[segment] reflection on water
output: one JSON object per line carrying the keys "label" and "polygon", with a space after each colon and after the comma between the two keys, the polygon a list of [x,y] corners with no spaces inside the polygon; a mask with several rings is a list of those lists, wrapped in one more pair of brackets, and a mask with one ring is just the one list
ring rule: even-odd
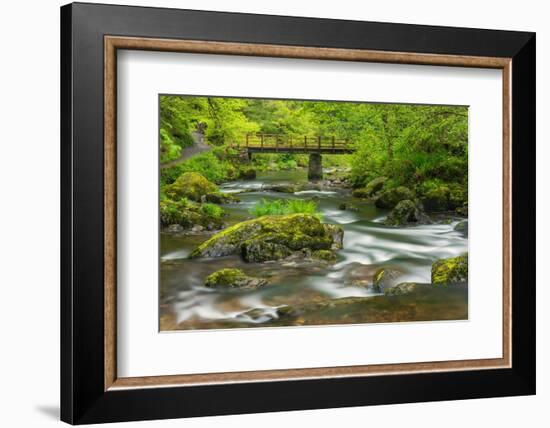
{"label": "reflection on water", "polygon": [[[308,190],[290,194],[273,192],[265,189],[272,183],[306,181],[305,171],[296,171],[259,173],[256,180],[229,183],[220,187],[223,192],[238,193],[242,202],[223,206],[228,213],[227,223],[232,224],[250,218],[249,209],[261,199],[316,198],[325,223],[339,223],[344,229],[344,249],[339,251],[336,264],[330,267],[311,264],[297,266],[282,262],[246,263],[236,256],[208,259],[187,259],[188,253],[210,236],[161,234],[161,324],[164,329],[242,327],[273,325],[286,325],[278,319],[277,308],[289,305],[303,307],[302,316],[293,320],[293,325],[390,321],[395,320],[387,313],[392,311],[406,320],[464,318],[467,310],[467,291],[427,291],[423,298],[424,306],[419,308],[419,297],[404,296],[393,298],[377,295],[365,287],[358,286],[351,281],[356,276],[367,278],[383,265],[397,268],[403,273],[398,282],[430,283],[431,264],[437,259],[457,256],[467,251],[467,240],[462,233],[453,229],[459,219],[452,219],[446,224],[436,224],[402,227],[387,227],[381,222],[388,213],[371,204],[353,197],[344,189],[326,191]],[[269,285],[255,290],[214,290],[204,287],[204,280],[210,273],[225,267],[236,267],[253,276],[269,278]],[[346,303],[346,313],[322,305],[330,298]],[[352,206],[353,210],[338,209],[342,203]],[[444,305],[448,317],[440,314]],[[425,312],[431,308],[433,316]]]}

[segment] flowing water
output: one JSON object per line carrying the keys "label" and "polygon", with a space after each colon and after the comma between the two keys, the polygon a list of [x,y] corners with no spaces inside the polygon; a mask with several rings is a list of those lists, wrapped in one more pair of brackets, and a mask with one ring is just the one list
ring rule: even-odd
{"label": "flowing water", "polygon": [[[456,256],[467,251],[467,236],[453,228],[460,218],[448,218],[435,224],[400,227],[390,227],[382,224],[388,212],[377,208],[371,203],[352,197],[349,190],[341,188],[320,191],[312,190],[287,194],[262,190],[263,186],[281,182],[306,182],[306,172],[302,170],[259,173],[255,180],[230,182],[220,187],[223,192],[238,193],[242,202],[223,206],[228,214],[226,222],[232,224],[250,218],[249,209],[261,199],[316,198],[325,223],[340,224],[344,230],[344,248],[337,252],[337,262],[331,266],[308,263],[271,262],[265,263],[246,263],[236,256],[211,259],[186,259],[190,252],[211,235],[191,235],[161,234],[161,329],[193,329],[290,325],[278,317],[277,308],[288,305],[306,308],[301,317],[293,319],[291,325],[454,319],[467,319],[467,289],[450,289],[419,297],[415,295],[394,297],[378,295],[365,285],[371,282],[374,272],[381,267],[393,267],[401,272],[398,282],[430,283],[431,263],[438,259]],[[224,267],[237,267],[252,276],[268,278],[269,284],[256,290],[215,290],[204,287],[204,280],[211,273]],[[325,307],[321,303],[336,300],[350,304]],[[353,210],[339,210],[341,203],[353,206]]]}

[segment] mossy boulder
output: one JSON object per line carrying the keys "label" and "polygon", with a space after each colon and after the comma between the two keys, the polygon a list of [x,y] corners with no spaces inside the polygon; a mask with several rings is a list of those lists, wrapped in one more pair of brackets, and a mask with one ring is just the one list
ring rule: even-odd
{"label": "mossy boulder", "polygon": [[269,186],[265,189],[275,192],[284,193],[294,193],[300,190],[301,190],[300,187],[294,184],[277,184],[275,185]]}
{"label": "mossy boulder", "polygon": [[463,234],[467,237],[468,235],[468,222],[467,220],[463,220],[459,222],[454,226],[454,230]]}
{"label": "mossy boulder", "polygon": [[352,191],[352,196],[359,198],[368,198],[371,196],[370,192],[367,191],[366,188],[357,188]]}
{"label": "mossy boulder", "polygon": [[402,274],[402,272],[396,269],[386,267],[380,269],[374,274],[373,281],[373,290],[377,292],[385,292],[385,289],[391,287],[396,284],[397,280]]}
{"label": "mossy boulder", "polygon": [[186,172],[181,175],[171,184],[165,187],[164,191],[166,195],[173,199],[179,199],[183,197],[199,202],[203,195],[214,193],[218,191],[217,186],[202,175],[195,172]]}
{"label": "mossy boulder", "polygon": [[455,209],[455,212],[460,215],[463,216],[467,217],[468,215],[468,202],[466,201],[462,206]]}
{"label": "mossy boulder", "polygon": [[394,226],[405,225],[403,224],[426,222],[427,218],[420,208],[418,207],[416,203],[408,199],[401,201],[394,207],[385,220],[385,224]]}
{"label": "mossy boulder", "polygon": [[381,191],[386,183],[387,179],[386,177],[378,177],[367,183],[366,187],[356,189],[352,192],[353,196],[361,198],[369,198],[374,196]]}
{"label": "mossy boulder", "polygon": [[462,207],[467,204],[468,198],[467,188],[465,186],[457,185],[451,185],[449,188],[448,204],[450,210],[456,210]]}
{"label": "mossy boulder", "polygon": [[467,282],[468,278],[468,254],[456,257],[444,259],[441,259],[432,264],[431,275],[431,282],[435,285],[443,285]]}
{"label": "mossy boulder", "polygon": [[227,268],[216,271],[208,276],[205,281],[205,286],[211,288],[254,288],[262,286],[268,282],[265,279],[252,277],[247,275],[240,269]]}
{"label": "mossy boulder", "polygon": [[436,212],[441,212],[448,211],[450,207],[449,204],[449,199],[450,191],[447,186],[441,186],[431,189],[425,193],[421,200],[424,207],[427,211]]}
{"label": "mossy boulder", "polygon": [[160,221],[162,226],[179,225],[184,229],[188,229],[197,224],[203,224],[203,215],[200,211],[200,205],[194,203],[185,199],[175,201],[168,199],[160,200]]}
{"label": "mossy boulder", "polygon": [[214,212],[205,208],[208,204],[202,205],[188,200],[184,198],[176,201],[169,199],[164,199],[160,201],[160,220],[161,226],[167,228],[166,231],[175,231],[180,229],[173,227],[170,230],[169,226],[179,225],[183,229],[190,229],[196,226],[200,226],[208,230],[215,230],[220,229],[223,225],[222,217],[224,213],[223,208],[215,206],[218,209]]}
{"label": "mossy boulder", "polygon": [[256,178],[257,174],[256,170],[253,168],[248,167],[244,167],[244,168],[239,169],[239,178],[243,180],[252,180]]}
{"label": "mossy boulder", "polygon": [[217,204],[224,204],[241,202],[239,198],[230,194],[219,192],[212,192],[214,193],[209,193],[202,196],[201,199],[202,202],[205,202]]}
{"label": "mossy boulder", "polygon": [[333,251],[329,250],[317,250],[312,252],[311,257],[311,258],[326,262],[333,263],[336,261],[336,255]]}
{"label": "mossy boulder", "polygon": [[258,262],[283,259],[294,253],[306,249],[313,251],[320,250],[332,250],[342,247],[343,230],[340,226],[334,225],[322,224],[317,217],[307,214],[290,214],[292,215],[264,216],[236,224],[218,233],[199,246],[190,254],[190,258],[205,257],[218,257],[230,255],[240,255],[247,262]]}
{"label": "mossy boulder", "polygon": [[383,191],[377,199],[376,198],[375,204],[378,208],[391,209],[395,207],[398,203],[404,200],[414,200],[414,194],[408,187],[400,186],[395,188]]}

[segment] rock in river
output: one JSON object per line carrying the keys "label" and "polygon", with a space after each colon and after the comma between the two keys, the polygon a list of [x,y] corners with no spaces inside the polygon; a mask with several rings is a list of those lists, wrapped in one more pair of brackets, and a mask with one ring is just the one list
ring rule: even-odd
{"label": "rock in river", "polygon": [[268,282],[264,279],[247,276],[243,271],[239,269],[226,268],[216,271],[208,276],[205,281],[205,286],[211,288],[256,288],[264,285]]}
{"label": "rock in river", "polygon": [[413,201],[406,199],[398,203],[389,214],[385,220],[385,224],[395,226],[403,225],[409,223],[424,223],[428,222],[428,218],[422,211]]}
{"label": "rock in river", "polygon": [[186,172],[178,177],[173,183],[164,188],[165,193],[171,198],[175,200],[185,197],[196,202],[200,202],[203,195],[214,193],[218,191],[217,186],[200,174],[195,172]]}
{"label": "rock in river", "polygon": [[386,289],[396,284],[397,280],[402,274],[402,272],[396,269],[390,268],[381,268],[374,274],[373,281],[373,287],[374,291],[379,292],[385,292]]}
{"label": "rock in river", "polygon": [[190,254],[190,258],[207,257],[218,257],[230,255],[240,255],[246,262],[259,262],[284,259],[292,254],[306,250],[333,250],[342,248],[343,230],[340,226],[321,223],[319,219],[313,215],[305,214],[282,215],[264,216],[236,224],[218,233],[200,245]]}
{"label": "rock in river", "polygon": [[376,207],[381,208],[389,209],[393,208],[400,202],[404,200],[414,200],[414,195],[412,191],[406,187],[400,186],[395,188],[387,190],[380,194],[380,196],[376,199],[375,203]]}
{"label": "rock in river", "polygon": [[396,285],[392,287],[389,287],[384,290],[384,294],[388,296],[403,295],[412,293],[426,287],[429,287],[430,285],[414,283],[415,282],[405,282]]}
{"label": "rock in river", "polygon": [[431,275],[431,282],[435,285],[442,285],[457,283],[467,282],[468,278],[468,255],[466,254],[457,257],[441,259],[432,264]]}

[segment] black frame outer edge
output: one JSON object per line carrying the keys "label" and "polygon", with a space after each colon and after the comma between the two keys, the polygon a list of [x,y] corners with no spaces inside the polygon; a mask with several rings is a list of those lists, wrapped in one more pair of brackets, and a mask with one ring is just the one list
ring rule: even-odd
{"label": "black frame outer edge", "polygon": [[60,17],[61,31],[60,50],[61,92],[60,96],[61,114],[60,133],[61,131],[60,164],[61,168],[60,175],[61,196],[60,201],[60,250],[61,300],[60,304],[61,314],[60,318],[61,338],[60,366],[61,382],[60,395],[61,409],[60,415],[62,420],[70,423],[74,422],[73,411],[74,403],[73,399],[72,330],[73,309],[72,292],[72,192],[72,98],[72,8],[63,6]]}
{"label": "black frame outer edge", "polygon": [[[61,8],[61,420],[76,424],[340,407],[535,394],[535,35],[531,33],[258,15],[74,3]],[[332,47],[462,55],[513,57],[513,118],[512,122],[513,202],[513,289],[513,368],[506,369],[327,379],[317,379],[240,384],[103,391],[103,36],[112,35]]]}

